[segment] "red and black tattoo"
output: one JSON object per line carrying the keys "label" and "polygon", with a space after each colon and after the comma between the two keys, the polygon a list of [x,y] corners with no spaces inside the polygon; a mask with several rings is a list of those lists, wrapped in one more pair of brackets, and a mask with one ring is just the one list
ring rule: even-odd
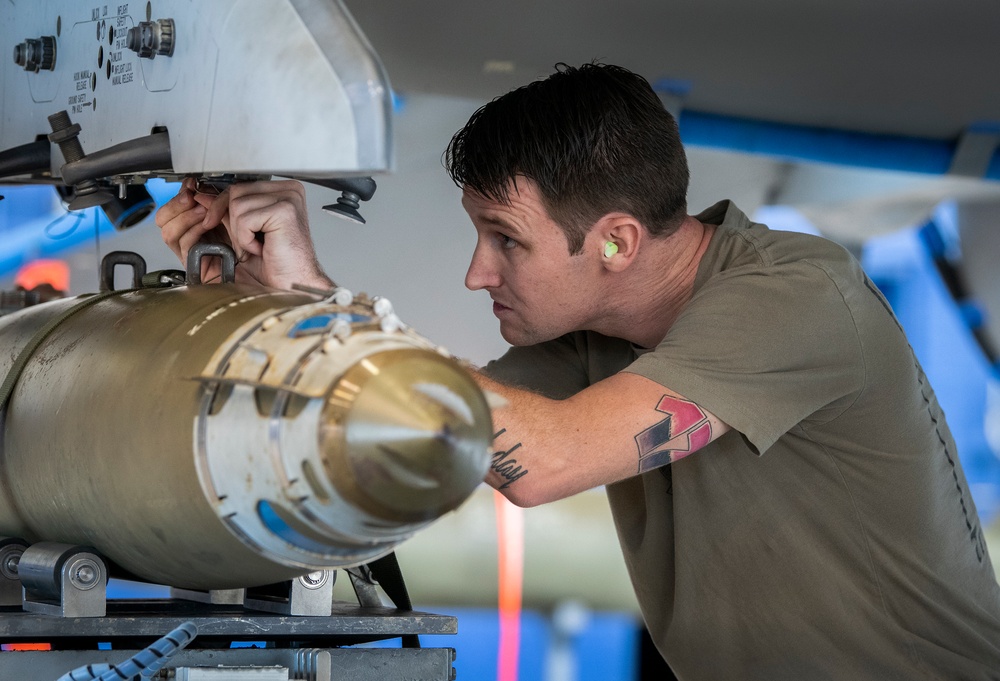
{"label": "red and black tattoo", "polygon": [[666,418],[636,435],[635,440],[638,447],[639,459],[638,472],[642,473],[678,460],[695,451],[712,440],[712,428],[707,415],[698,405],[687,400],[664,395],[655,408],[658,412],[667,414]]}

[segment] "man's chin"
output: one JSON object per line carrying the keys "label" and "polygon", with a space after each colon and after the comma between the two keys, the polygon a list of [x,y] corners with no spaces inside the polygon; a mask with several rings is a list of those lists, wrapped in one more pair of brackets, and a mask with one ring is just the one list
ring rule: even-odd
{"label": "man's chin", "polygon": [[524,332],[510,328],[510,325],[501,323],[500,328],[501,335],[506,342],[513,346],[522,346],[534,344],[530,340],[526,338]]}
{"label": "man's chin", "polygon": [[558,335],[547,335],[534,330],[516,329],[512,329],[508,326],[501,324],[500,332],[505,341],[511,345],[517,347],[529,346],[534,345],[548,341],[558,337]]}

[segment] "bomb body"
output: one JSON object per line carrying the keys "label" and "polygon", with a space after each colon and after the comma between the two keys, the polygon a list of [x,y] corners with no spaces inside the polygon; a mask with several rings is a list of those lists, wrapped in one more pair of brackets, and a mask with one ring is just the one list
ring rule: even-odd
{"label": "bomb body", "polygon": [[[83,308],[84,297],[51,302],[0,318],[0,372],[7,375],[29,344],[37,344],[20,374],[6,409],[0,465],[0,535],[90,545],[132,574],[157,583],[196,589],[240,588],[284,580],[310,571],[356,565],[376,558],[467,498],[486,472],[491,426],[485,398],[464,368],[365,298],[340,305],[306,294],[226,284],[118,292]],[[39,331],[62,315],[66,317],[41,338]]]}

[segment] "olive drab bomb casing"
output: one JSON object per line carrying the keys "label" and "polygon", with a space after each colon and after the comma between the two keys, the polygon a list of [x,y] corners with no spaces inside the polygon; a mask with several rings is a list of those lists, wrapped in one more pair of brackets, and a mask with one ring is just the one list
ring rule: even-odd
{"label": "olive drab bomb casing", "polygon": [[[188,589],[240,588],[285,580],[314,570],[353,566],[380,557],[431,521],[462,503],[485,476],[492,430],[487,401],[466,369],[398,321],[387,301],[340,293],[329,298],[232,284],[119,291],[84,307],[85,296],[46,303],[0,318],[0,373],[8,375],[26,345],[38,343],[19,375],[6,410],[0,461],[0,534],[35,541],[56,541],[91,546],[134,575],[155,582]],[[39,329],[64,316],[39,342]]]}

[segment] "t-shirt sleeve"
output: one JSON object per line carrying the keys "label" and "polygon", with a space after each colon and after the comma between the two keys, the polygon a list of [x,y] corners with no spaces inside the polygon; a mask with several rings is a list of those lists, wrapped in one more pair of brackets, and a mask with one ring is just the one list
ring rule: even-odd
{"label": "t-shirt sleeve", "polygon": [[777,439],[800,423],[815,419],[818,423],[834,419],[847,407],[864,384],[864,370],[857,329],[844,295],[822,266],[803,260],[778,266],[739,268],[717,274],[697,291],[661,343],[651,352],[642,355],[625,370],[649,378],[704,407],[740,433],[759,454],[765,452]]}
{"label": "t-shirt sleeve", "polygon": [[573,333],[551,341],[529,346],[513,347],[501,357],[488,363],[482,370],[489,377],[511,386],[527,389],[553,399],[564,399],[575,394],[589,385],[585,362],[579,353]]}

